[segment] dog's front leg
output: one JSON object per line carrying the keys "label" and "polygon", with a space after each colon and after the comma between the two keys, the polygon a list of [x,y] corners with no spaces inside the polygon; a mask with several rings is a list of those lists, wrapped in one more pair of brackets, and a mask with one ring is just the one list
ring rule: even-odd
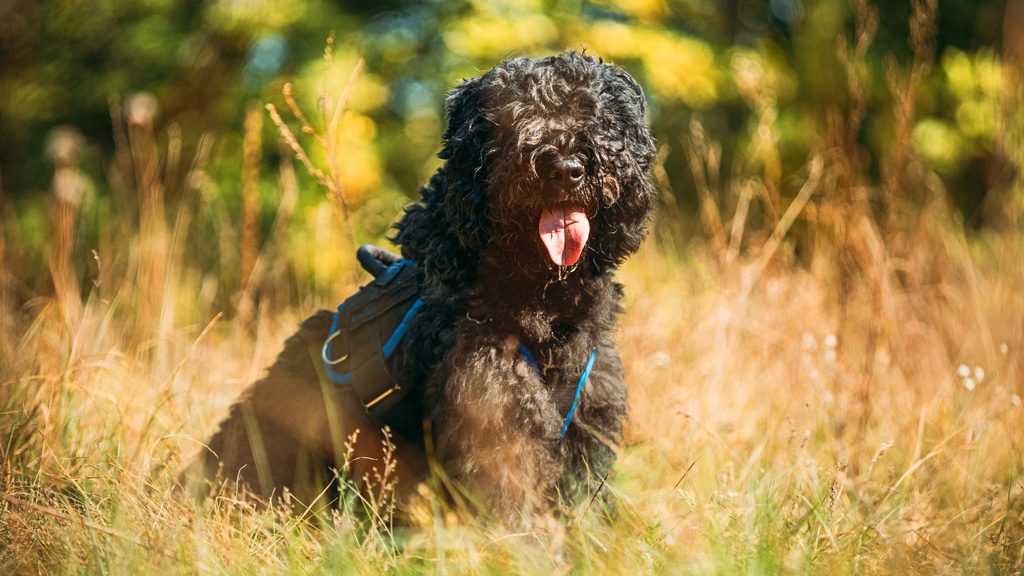
{"label": "dog's front leg", "polygon": [[602,339],[597,346],[596,361],[586,386],[582,391],[580,402],[565,436],[559,444],[566,465],[559,483],[559,488],[566,504],[592,503],[598,495],[603,503],[612,504],[611,493],[605,486],[621,447],[627,406],[623,364],[609,335]]}
{"label": "dog's front leg", "polygon": [[459,327],[450,353],[435,418],[438,424],[437,435],[444,459],[464,488],[488,511],[510,526],[528,524],[533,513],[547,503],[558,474],[553,447],[558,434],[559,418],[539,378],[517,351],[518,339],[497,334],[484,325],[464,321]]}

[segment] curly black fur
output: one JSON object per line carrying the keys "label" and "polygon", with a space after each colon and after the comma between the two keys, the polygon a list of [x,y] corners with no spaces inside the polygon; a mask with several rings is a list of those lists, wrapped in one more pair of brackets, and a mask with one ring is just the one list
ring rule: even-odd
{"label": "curly black fur", "polygon": [[[450,93],[447,103],[449,121],[440,156],[446,162],[421,191],[421,201],[407,208],[394,237],[404,257],[418,262],[420,291],[425,304],[408,333],[401,353],[445,466],[504,520],[512,522],[551,503],[557,492],[568,498],[599,483],[612,467],[622,432],[627,400],[622,364],[614,346],[613,332],[623,290],[614,278],[615,269],[642,244],[654,196],[649,170],[656,149],[646,126],[646,106],[640,86],[623,70],[580,53],[568,52],[550,58],[512,58],[480,77],[465,81]],[[308,355],[307,346],[290,341],[280,360],[235,410],[210,445],[215,452],[241,452],[244,456],[219,460],[232,476],[254,460],[242,412],[256,412],[255,421],[287,431],[273,449],[316,443],[315,452],[328,459],[336,451],[322,418],[305,418],[302,435],[250,408],[282,386],[320,396],[313,369],[293,367],[285,356]],[[592,230],[580,260],[568,269],[553,264],[537,235],[541,211],[568,204],[584,208]],[[596,349],[596,362],[564,440],[557,436],[591,349]],[[315,343],[327,335],[322,313],[305,324],[300,332]],[[583,177],[571,183],[552,169],[567,160],[582,166]],[[540,364],[541,374],[528,364],[517,348],[522,341]],[[294,447],[280,466],[295,465]],[[282,486],[274,469],[269,484]]]}

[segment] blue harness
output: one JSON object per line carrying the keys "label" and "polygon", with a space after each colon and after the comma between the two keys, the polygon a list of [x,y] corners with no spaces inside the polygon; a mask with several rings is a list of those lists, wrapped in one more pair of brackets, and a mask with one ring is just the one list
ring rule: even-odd
{"label": "blue harness", "polygon": [[[330,381],[340,385],[351,385],[353,380],[353,373],[338,371],[333,368],[348,359],[348,354],[332,360],[331,348],[332,340],[342,333],[339,327],[339,319],[347,302],[341,303],[333,314],[331,328],[321,351],[324,370]],[[417,299],[407,311],[400,322],[381,347],[381,354],[384,361],[388,360],[395,352],[406,334],[412,321],[424,304],[423,300]],[[588,380],[596,359],[596,348],[592,348],[586,365],[578,381],[572,402],[565,417],[559,433],[559,441],[564,438],[576,410],[582,391]],[[375,398],[360,398],[365,408],[370,411],[399,388],[396,384],[378,394],[373,394]],[[520,352],[529,365],[533,367],[539,377],[543,378],[540,368],[527,347],[520,341],[519,346]],[[403,264],[399,261],[391,265],[383,272],[382,276],[397,274]]]}
{"label": "blue harness", "polygon": [[[587,382],[596,359],[596,348],[592,348],[586,365],[578,381],[572,402],[566,415],[560,430],[559,440],[564,438],[574,414],[582,391]],[[543,378],[540,368],[527,347],[520,340],[519,345],[519,350],[528,363],[535,369],[540,377]]]}

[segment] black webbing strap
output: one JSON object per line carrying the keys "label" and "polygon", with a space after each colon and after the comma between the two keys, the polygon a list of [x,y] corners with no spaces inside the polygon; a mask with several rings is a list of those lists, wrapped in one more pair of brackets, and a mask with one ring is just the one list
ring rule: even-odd
{"label": "black webbing strap", "polygon": [[[421,434],[422,414],[409,396],[411,383],[399,381],[403,372],[397,364],[402,355],[396,353],[405,333],[422,304],[418,297],[415,262],[401,259],[379,248],[363,246],[357,254],[363,266],[376,275],[375,279],[343,302],[334,314],[329,335],[322,348],[323,369],[328,378],[336,384],[350,385],[369,415],[380,424],[386,424],[404,436]],[[368,266],[365,258],[372,258]]]}

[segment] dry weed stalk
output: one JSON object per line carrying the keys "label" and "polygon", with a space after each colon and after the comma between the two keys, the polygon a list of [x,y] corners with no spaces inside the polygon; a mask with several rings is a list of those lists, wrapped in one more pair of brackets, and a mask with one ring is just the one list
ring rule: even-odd
{"label": "dry weed stalk", "polygon": [[883,198],[886,221],[885,231],[890,234],[898,229],[907,208],[908,194],[922,179],[922,166],[914,166],[911,133],[916,119],[915,100],[919,86],[931,69],[935,54],[938,10],[937,0],[914,0],[909,24],[911,44],[914,56],[909,73],[902,80],[895,58],[889,57],[885,61],[886,81],[893,100],[894,136],[883,170],[884,177]]}
{"label": "dry weed stalk", "polygon": [[36,514],[46,515],[66,522],[79,525],[84,528],[97,532],[125,541],[171,560],[178,560],[178,556],[171,551],[148,543],[134,535],[93,522],[77,514],[71,514],[48,506],[44,506],[15,497],[8,494],[0,493],[0,499],[13,506],[29,510]]}
{"label": "dry weed stalk", "polygon": [[[325,127],[323,132],[317,131],[309,121],[295,99],[291,82],[285,84],[281,91],[292,115],[302,127],[302,132],[312,138],[315,145],[323,150],[327,158],[327,173],[316,167],[295,134],[272,104],[265,105],[271,121],[281,133],[283,139],[309,174],[324,187],[339,222],[350,253],[355,253],[355,234],[352,225],[342,177],[340,159],[341,152],[338,135],[343,114],[362,66],[362,60],[358,59],[328,115],[329,104],[332,100],[325,85],[319,98]],[[328,67],[332,64],[334,38],[332,34],[324,51],[324,58]],[[358,271],[353,268],[351,272],[351,281],[357,282]]]}
{"label": "dry weed stalk", "polygon": [[[782,167],[776,123],[778,116],[777,96],[760,62],[751,57],[737,56],[732,60],[733,75],[740,94],[758,120],[751,131],[749,144],[734,167],[731,180],[723,186],[721,162],[722,149],[719,143],[708,138],[702,125],[698,120],[690,121],[687,158],[697,191],[700,207],[700,220],[714,253],[721,255],[718,263],[729,269],[741,252],[752,201],[758,197],[763,212],[762,225],[764,234],[779,224],[784,202],[781,193]],[[732,216],[727,231],[723,215],[733,199]],[[743,175],[759,167],[761,173],[743,178]],[[788,230],[792,222],[783,225]]]}
{"label": "dry weed stalk", "polygon": [[[345,193],[339,158],[341,153],[338,135],[344,112],[363,64],[361,59],[356,62],[347,82],[328,113],[328,106],[332,99],[324,87],[319,98],[322,109],[325,129],[322,133],[314,128],[294,98],[292,83],[287,83],[283,86],[282,94],[287,105],[293,116],[300,124],[302,133],[311,137],[316,145],[324,151],[327,159],[327,173],[316,167],[298,138],[288,126],[273,104],[266,104],[266,108],[284,140],[309,173],[326,189],[345,232],[351,248],[355,248],[354,234],[349,216],[349,206]],[[333,49],[334,35],[328,38],[324,53],[325,64],[329,68],[333,61]]]}
{"label": "dry weed stalk", "polygon": [[244,123],[242,180],[241,247],[241,254],[239,266],[239,289],[236,306],[240,320],[246,323],[251,322],[255,309],[254,293],[259,287],[254,276],[256,261],[260,253],[259,216],[261,205],[259,193],[259,170],[262,157],[262,135],[263,119],[261,109],[257,103],[252,103],[247,107]]}
{"label": "dry weed stalk", "polygon": [[396,469],[397,469],[396,447],[392,439],[393,435],[389,427],[385,426],[382,429],[382,457],[380,461],[380,466],[374,466],[371,470],[372,477],[367,476],[363,478],[364,485],[369,487],[376,486],[378,491],[368,490],[369,498],[369,503],[375,517],[381,524],[380,528],[389,529],[393,521],[396,502],[395,498],[397,485]]}
{"label": "dry weed stalk", "polygon": [[[342,491],[354,497],[363,507],[363,512],[369,514],[374,530],[390,535],[396,510],[397,468],[398,462],[396,454],[397,448],[393,441],[393,433],[386,425],[382,430],[382,437],[381,441],[382,453],[379,464],[371,467],[359,480],[358,485],[352,478],[352,463],[356,456],[356,450],[360,429],[353,430],[345,439],[338,461],[342,463],[341,469],[334,471],[334,480]],[[344,512],[351,513],[347,506]]]}
{"label": "dry weed stalk", "polygon": [[744,275],[742,289],[742,294],[748,294],[777,252],[791,227],[819,187],[823,170],[823,161],[821,157],[815,157],[810,160],[808,178],[775,226],[770,236],[757,258]]}
{"label": "dry weed stalk", "polygon": [[716,142],[709,142],[703,127],[697,120],[690,122],[690,145],[687,149],[687,156],[699,197],[701,222],[710,240],[712,249],[719,254],[724,254],[726,245],[723,230],[722,219],[716,198],[719,194],[721,146]]}
{"label": "dry weed stalk", "polygon": [[1000,207],[1008,229],[1019,230],[1024,216],[1024,174],[1021,169],[1024,164],[1024,2],[1006,2],[1003,26],[1003,90],[997,138],[997,147],[1017,169],[1015,176],[1006,193],[1008,196]]}
{"label": "dry weed stalk", "polygon": [[[15,334],[15,324],[13,315],[8,312],[14,308],[12,300],[14,277],[12,272],[18,269],[12,253],[8,246],[9,241],[6,232],[12,228],[10,223],[15,220],[9,212],[6,196],[3,189],[2,174],[0,174],[0,223],[3,227],[0,233],[0,334]],[[11,365],[14,348],[13,338],[0,338],[0,364]],[[4,454],[0,451],[0,460]]]}
{"label": "dry weed stalk", "polygon": [[747,105],[756,115],[757,123],[751,132],[751,140],[745,156],[748,162],[759,162],[762,166],[762,184],[769,225],[775,224],[782,209],[781,187],[782,173],[782,161],[778,146],[780,140],[776,124],[778,117],[778,105],[775,91],[766,78],[766,73],[761,63],[754,58],[738,56],[733,58],[732,66],[737,88]]}
{"label": "dry weed stalk", "polygon": [[[166,295],[164,291],[167,280],[167,266],[170,251],[165,212],[165,194],[160,170],[161,160],[155,132],[155,123],[159,105],[153,95],[146,93],[132,95],[116,115],[124,119],[124,138],[118,142],[128,146],[122,154],[130,160],[130,167],[137,196],[139,244],[136,273],[136,284],[138,291],[138,309],[135,319],[134,331],[140,338],[134,339],[146,348],[155,344],[159,356],[162,349],[159,336],[159,326]],[[157,366],[164,364],[158,361]]]}
{"label": "dry weed stalk", "polygon": [[[261,161],[263,117],[258,104],[253,103],[247,106],[244,123],[242,181],[242,204],[241,223],[242,229],[240,271],[240,283],[243,291],[247,291],[259,249],[259,213],[260,209],[259,184],[259,170]],[[240,314],[246,317],[251,317],[251,301],[245,309],[240,302],[239,307]]]}
{"label": "dry weed stalk", "polygon": [[50,204],[50,218],[51,240],[49,259],[49,266],[56,297],[65,325],[70,328],[78,324],[82,313],[82,304],[78,279],[73,262],[80,206],[86,193],[87,182],[79,167],[81,150],[84,145],[83,137],[73,128],[59,127],[50,132],[47,144],[47,151],[54,164],[52,187],[53,197]]}
{"label": "dry weed stalk", "polygon": [[838,106],[829,111],[830,128],[827,132],[833,145],[844,151],[843,157],[850,162],[849,169],[843,176],[843,184],[848,185],[853,173],[854,164],[862,155],[858,141],[861,125],[865,117],[868,103],[868,83],[870,75],[866,59],[867,53],[875,38],[878,27],[878,10],[867,0],[856,0],[854,5],[855,11],[855,37],[853,49],[849,48],[847,39],[841,35],[837,40],[837,56],[847,75],[847,88],[849,100],[845,114]]}
{"label": "dry weed stalk", "polygon": [[284,149],[284,143],[282,142],[278,174],[279,201],[272,229],[268,238],[261,249],[257,250],[249,274],[243,277],[242,291],[238,298],[238,311],[243,320],[251,319],[255,309],[257,292],[264,292],[260,299],[261,307],[269,291],[277,300],[276,306],[287,299],[280,294],[290,285],[285,277],[288,268],[287,260],[276,257],[285,251],[287,240],[287,233],[298,199],[298,185],[292,161]]}
{"label": "dry weed stalk", "polygon": [[827,195],[819,213],[820,219],[833,243],[830,250],[822,251],[819,257],[833,258],[827,252],[834,251],[837,262],[835,269],[839,286],[838,332],[845,332],[849,325],[849,298],[866,281],[872,296],[873,318],[870,324],[860,381],[856,386],[860,415],[857,420],[856,438],[861,438],[871,415],[871,390],[875,365],[875,356],[891,298],[889,255],[883,233],[877,227],[871,207],[873,189],[861,179],[859,165],[866,154],[859,143],[860,131],[867,111],[869,74],[867,56],[878,29],[878,9],[867,0],[856,0],[854,5],[855,21],[855,44],[851,49],[845,38],[840,38],[837,47],[837,57],[846,73],[849,99],[845,111],[837,107],[829,111],[830,124],[827,131],[829,142],[840,152],[830,156],[830,185],[826,187]]}

